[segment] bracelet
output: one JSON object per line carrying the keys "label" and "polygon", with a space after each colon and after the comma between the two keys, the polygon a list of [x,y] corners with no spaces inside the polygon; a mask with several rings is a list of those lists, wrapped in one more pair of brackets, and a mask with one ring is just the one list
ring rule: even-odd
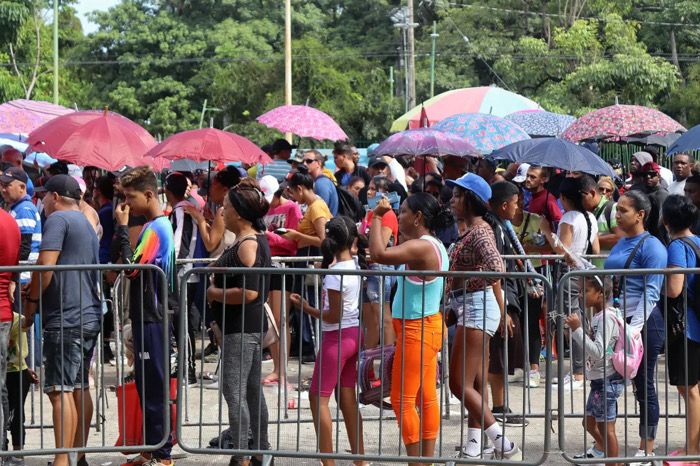
{"label": "bracelet", "polygon": [[381,216],[373,215],[373,219],[372,219],[373,221],[379,219],[377,220],[382,220],[383,222],[383,216]]}
{"label": "bracelet", "polygon": [[37,304],[39,303],[39,299],[33,299],[27,296],[26,300],[28,303]]}

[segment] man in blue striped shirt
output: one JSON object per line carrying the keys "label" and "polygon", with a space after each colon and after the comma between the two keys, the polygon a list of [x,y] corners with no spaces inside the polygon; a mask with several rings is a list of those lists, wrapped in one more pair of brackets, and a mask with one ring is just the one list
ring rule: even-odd
{"label": "man in blue striped shirt", "polygon": [[[21,168],[11,167],[0,176],[0,185],[2,189],[2,195],[7,205],[10,205],[10,213],[17,223],[21,232],[20,261],[37,261],[39,253],[39,249],[42,239],[41,220],[37,209],[27,191],[28,176]],[[23,272],[20,277],[21,285],[30,281],[30,272]]]}
{"label": "man in blue striped shirt", "polygon": [[256,177],[259,181],[263,176],[270,175],[278,180],[287,176],[290,171],[291,166],[288,160],[290,158],[292,149],[297,147],[292,145],[286,140],[284,139],[276,139],[272,146],[272,162],[264,166],[259,163]]}

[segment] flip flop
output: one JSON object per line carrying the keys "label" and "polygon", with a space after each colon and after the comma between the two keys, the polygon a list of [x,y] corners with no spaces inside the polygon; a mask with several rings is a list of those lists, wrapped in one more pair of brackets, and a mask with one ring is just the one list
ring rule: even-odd
{"label": "flip flop", "polygon": [[[664,466],[677,466],[694,465],[699,463],[697,461],[693,462],[675,461],[664,461]],[[679,455],[679,451],[675,451],[668,456],[677,456]]]}
{"label": "flip flop", "polygon": [[268,377],[266,377],[261,380],[261,384],[264,386],[275,386],[279,384],[279,379],[272,379]]}

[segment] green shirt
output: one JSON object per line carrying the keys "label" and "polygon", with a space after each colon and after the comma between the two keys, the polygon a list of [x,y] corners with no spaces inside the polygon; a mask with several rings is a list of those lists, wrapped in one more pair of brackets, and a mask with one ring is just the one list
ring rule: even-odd
{"label": "green shirt", "polygon": [[[534,245],[532,235],[540,231],[539,224],[540,226],[540,215],[527,212],[523,212],[523,220],[521,225],[517,226],[511,222],[521,244],[529,243],[530,245]],[[532,266],[537,268],[542,266],[542,260],[531,260]]]}
{"label": "green shirt", "polygon": [[[598,206],[595,208],[593,213],[597,221],[599,235],[604,234],[609,234],[613,228],[617,227],[616,214],[616,209],[617,205],[614,201],[610,201],[606,197],[602,196]],[[604,268],[604,259],[596,259],[592,261],[593,265],[600,269]],[[610,210],[610,220],[608,224],[608,218],[605,211],[605,207],[609,201],[612,203],[612,207]],[[601,254],[611,251],[609,249],[601,248]]]}

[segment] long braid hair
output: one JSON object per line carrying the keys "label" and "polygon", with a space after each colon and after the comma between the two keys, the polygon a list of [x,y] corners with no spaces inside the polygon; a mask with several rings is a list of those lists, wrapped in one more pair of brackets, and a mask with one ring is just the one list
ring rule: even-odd
{"label": "long braid hair", "polygon": [[[321,245],[321,250],[323,257],[321,268],[327,269],[334,260],[336,254],[342,251],[352,249],[355,240],[359,237],[356,224],[353,220],[345,216],[337,216],[327,222],[325,229],[326,236]],[[366,269],[367,265],[366,254],[364,248],[358,246],[358,262],[362,269]]]}
{"label": "long braid hair", "polygon": [[583,198],[584,184],[582,178],[565,178],[560,185],[560,194],[570,201],[573,205],[575,210],[581,212],[586,220],[587,228],[587,237],[586,235],[587,247],[586,254],[592,254],[593,250],[593,245],[591,240],[592,226],[588,213],[583,204]]}

